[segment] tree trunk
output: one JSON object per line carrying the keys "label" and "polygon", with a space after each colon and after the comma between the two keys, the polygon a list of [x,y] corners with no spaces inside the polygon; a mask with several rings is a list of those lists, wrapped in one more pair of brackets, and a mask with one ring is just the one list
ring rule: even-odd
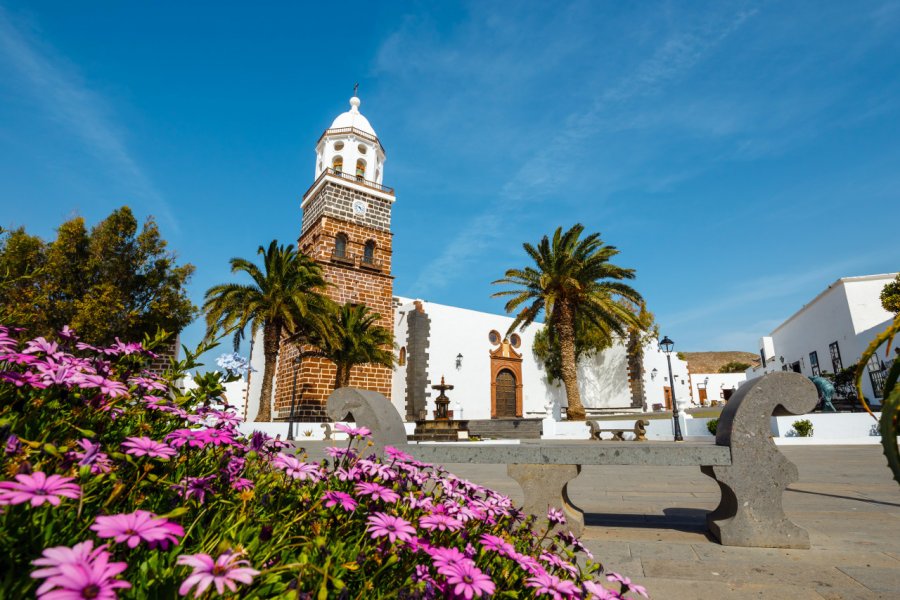
{"label": "tree trunk", "polygon": [[272,401],[273,380],[276,374],[276,366],[280,343],[281,329],[277,324],[266,323],[263,330],[264,336],[263,342],[264,364],[263,381],[258,412],[255,421],[260,422],[272,421],[272,415],[271,411]]}
{"label": "tree trunk", "polygon": [[581,401],[577,378],[577,363],[575,351],[575,341],[574,312],[569,304],[564,301],[558,301],[554,310],[554,318],[552,322],[557,330],[560,352],[562,377],[566,391],[568,405],[567,412],[567,420],[574,421],[583,421],[586,417],[585,411]]}
{"label": "tree trunk", "polygon": [[343,374],[343,370],[340,364],[335,363],[336,369],[335,377],[334,390],[344,387],[343,381],[344,377]]}
{"label": "tree trunk", "polygon": [[343,372],[343,376],[341,384],[342,387],[350,387],[350,380],[352,368],[352,365],[347,365]]}

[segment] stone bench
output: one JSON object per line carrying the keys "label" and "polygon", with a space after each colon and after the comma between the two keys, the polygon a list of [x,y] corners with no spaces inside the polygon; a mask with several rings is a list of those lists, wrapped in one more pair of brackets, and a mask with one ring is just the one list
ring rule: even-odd
{"label": "stone bench", "polygon": [[603,441],[600,435],[602,433],[613,433],[612,440],[625,441],[624,433],[633,433],[635,437],[633,441],[646,441],[646,431],[645,427],[651,423],[648,420],[638,419],[632,429],[622,428],[601,428],[599,422],[594,420],[588,420],[587,423],[590,430],[590,439],[598,441]]}
{"label": "stone bench", "polygon": [[566,486],[580,473],[582,465],[695,466],[718,483],[721,493],[720,505],[706,516],[709,531],[724,546],[790,548],[809,548],[809,534],[786,518],[782,505],[782,495],[787,486],[798,480],[798,469],[778,450],[771,438],[770,416],[805,414],[816,406],[817,395],[814,385],[805,377],[797,373],[776,372],[746,383],[732,397],[720,414],[715,442],[609,442],[602,444],[543,442],[501,445],[431,444],[408,444],[402,418],[390,402],[379,393],[349,388],[338,389],[328,398],[327,411],[336,421],[351,413],[356,423],[371,429],[376,450],[388,445],[399,448],[421,461],[440,464],[459,463],[507,464],[508,475],[518,482],[524,493],[524,510],[544,518],[549,505],[564,510],[570,529],[578,535],[584,528],[584,514],[569,498]]}

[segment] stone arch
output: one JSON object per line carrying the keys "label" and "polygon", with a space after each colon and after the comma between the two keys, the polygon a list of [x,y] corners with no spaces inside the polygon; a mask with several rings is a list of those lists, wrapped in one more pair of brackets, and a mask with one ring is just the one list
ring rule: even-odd
{"label": "stone arch", "polygon": [[348,256],[349,238],[345,233],[341,232],[335,236],[335,242],[334,255],[339,258],[345,258]]}
{"label": "stone arch", "polygon": [[491,362],[491,418],[521,418],[523,414],[522,354],[515,351],[508,340],[503,340],[499,347],[490,352]]}

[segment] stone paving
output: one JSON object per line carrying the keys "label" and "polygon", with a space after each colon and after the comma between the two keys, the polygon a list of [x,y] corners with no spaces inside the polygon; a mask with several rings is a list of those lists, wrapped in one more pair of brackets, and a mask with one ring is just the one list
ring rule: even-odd
{"label": "stone paving", "polygon": [[[810,533],[811,550],[789,550],[723,547],[705,534],[705,514],[718,504],[718,486],[695,467],[641,467],[585,466],[580,476],[570,484],[570,498],[586,512],[584,541],[610,570],[619,571],[646,586],[654,599],[735,598],[841,599],[900,598],[900,486],[892,480],[879,446],[781,446],[783,453],[799,467],[800,481],[790,487],[784,500],[787,516]],[[515,482],[507,477],[505,465],[458,465],[446,465],[458,475],[507,494],[520,504],[523,497]]]}

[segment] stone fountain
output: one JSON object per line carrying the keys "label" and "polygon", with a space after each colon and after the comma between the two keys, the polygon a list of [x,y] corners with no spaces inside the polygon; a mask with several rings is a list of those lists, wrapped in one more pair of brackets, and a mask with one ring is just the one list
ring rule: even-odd
{"label": "stone fountain", "polygon": [[411,441],[455,441],[468,438],[468,421],[453,419],[453,411],[449,410],[450,399],[446,395],[447,390],[452,390],[455,386],[447,384],[442,376],[440,385],[430,386],[441,393],[435,400],[435,409],[433,413],[433,420],[427,419],[427,413],[420,415],[421,418],[416,420],[416,427],[413,435],[407,437]]}

